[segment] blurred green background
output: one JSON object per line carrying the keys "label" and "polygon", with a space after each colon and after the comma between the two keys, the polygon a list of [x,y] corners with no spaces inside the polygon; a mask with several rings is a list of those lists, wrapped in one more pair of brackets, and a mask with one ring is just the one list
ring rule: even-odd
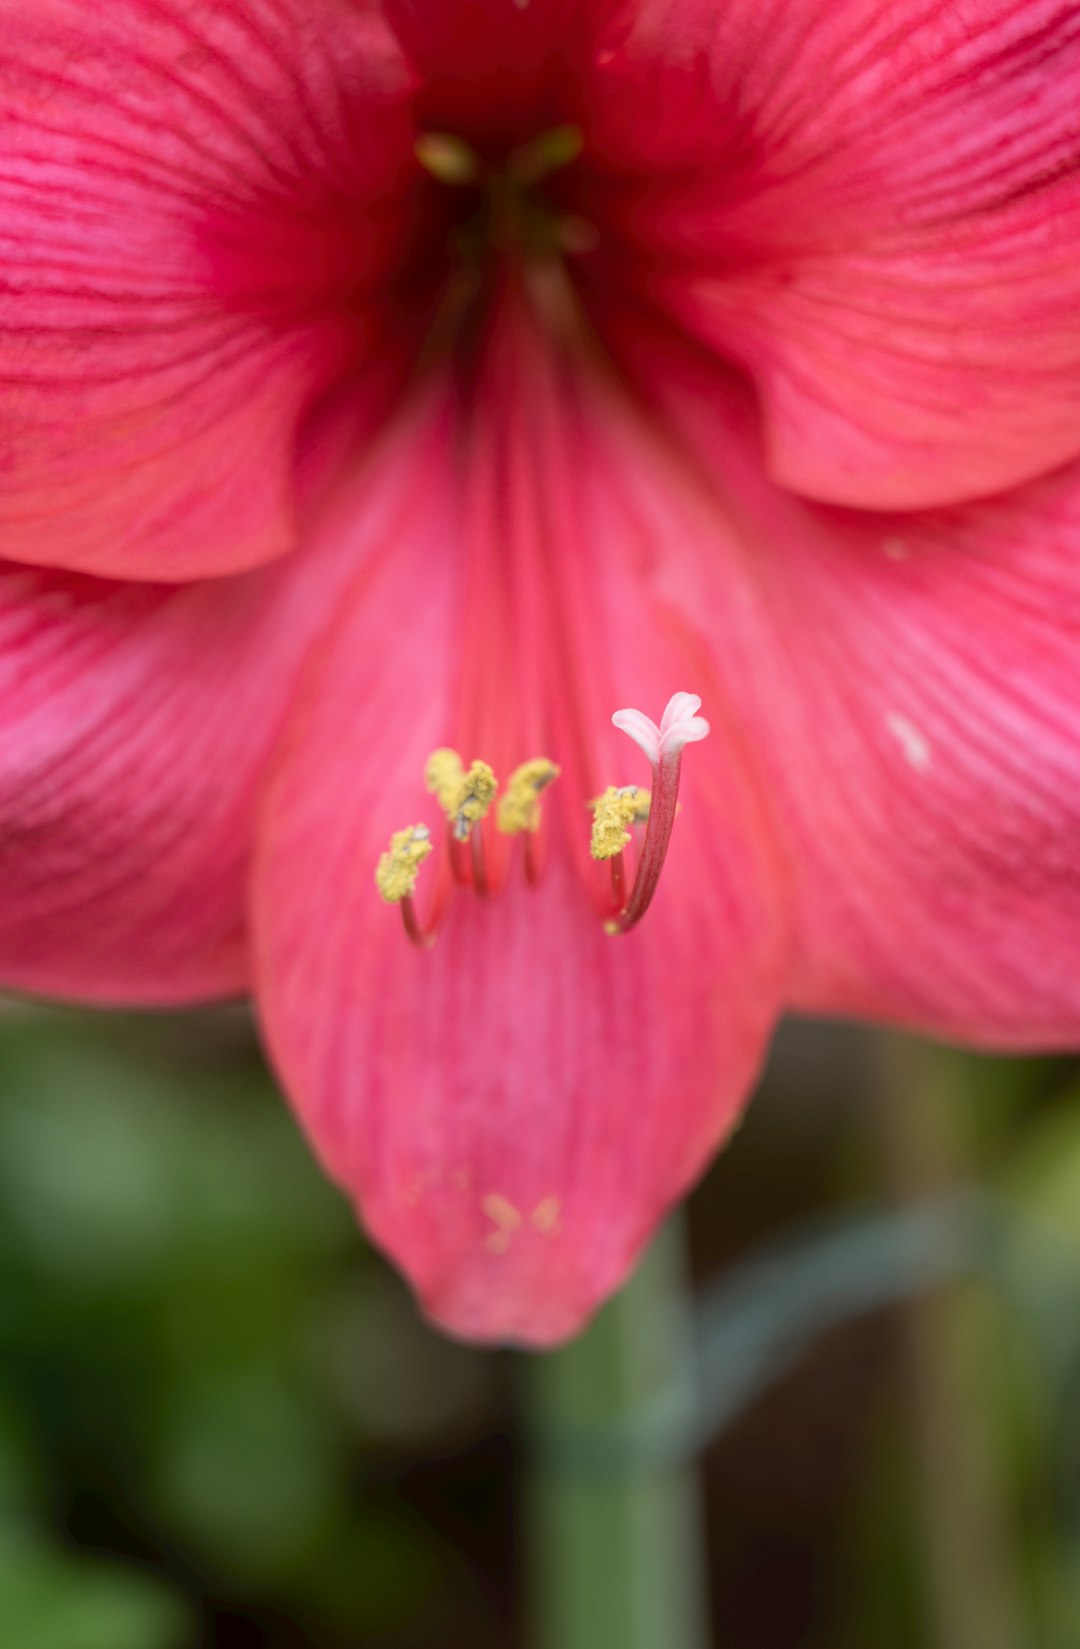
{"label": "blurred green background", "polygon": [[477,1352],[427,1330],[404,1287],[363,1240],[345,1203],[316,1172],[239,1009],[170,1017],[111,1018],[8,1004],[0,1021],[0,1641],[14,1649],[572,1649],[1074,1649],[1080,1639],[1080,1075],[1070,1062],[983,1059],[833,1027],[789,1026],[744,1126],[630,1288],[576,1347],[548,1359]]}

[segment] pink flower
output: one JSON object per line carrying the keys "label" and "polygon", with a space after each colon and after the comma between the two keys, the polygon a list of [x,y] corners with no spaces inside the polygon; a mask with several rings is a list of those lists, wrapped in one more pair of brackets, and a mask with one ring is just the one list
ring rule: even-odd
{"label": "pink flower", "polygon": [[[1015,1047],[1074,1043],[1080,1014],[1080,14],[1059,0],[895,0],[204,0],[23,0],[3,12],[0,588],[0,970],[10,987],[93,1002],[183,1003],[251,989],[277,1066],[321,1158],[437,1319],[460,1333],[545,1344],[569,1334],[623,1275],[652,1228],[733,1126],[781,1008],[881,1017],[976,1042]],[[657,763],[649,805],[647,766],[610,720],[616,719]]]}

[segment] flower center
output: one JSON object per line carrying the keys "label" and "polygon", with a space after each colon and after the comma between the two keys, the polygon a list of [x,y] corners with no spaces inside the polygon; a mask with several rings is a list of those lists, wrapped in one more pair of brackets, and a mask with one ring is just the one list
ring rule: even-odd
{"label": "flower center", "polygon": [[475,269],[492,261],[516,261],[529,257],[551,257],[590,251],[597,241],[595,225],[559,204],[558,176],[579,157],[583,144],[581,129],[570,124],[551,127],[533,139],[493,159],[458,135],[442,132],[425,132],[416,142],[416,156],[427,173],[458,195],[451,244],[456,263]]}
{"label": "flower center", "polygon": [[[440,747],[428,759],[424,780],[446,820],[445,869],[426,920],[419,917],[414,898],[422,866],[435,850],[430,827],[420,822],[395,832],[375,871],[376,888],[385,902],[400,905],[406,935],[422,949],[433,945],[447,906],[447,894],[455,885],[487,900],[500,894],[511,866],[506,860],[501,883],[492,877],[485,835],[491,821],[497,833],[523,841],[523,871],[531,887],[540,884],[543,791],[559,778],[559,768],[546,757],[531,758],[514,770],[500,798],[496,774],[486,762],[475,759],[467,769],[457,751]],[[591,853],[594,860],[610,865],[610,893],[597,904],[605,931],[613,935],[630,931],[646,912],[658,886],[677,810],[682,749],[708,735],[709,725],[698,713],[701,701],[695,694],[675,693],[658,726],[639,710],[618,710],[611,720],[649,756],[653,778],[652,792],[633,786],[609,787],[589,804],[593,814]],[[635,825],[645,829],[631,882],[625,854],[633,842]]]}

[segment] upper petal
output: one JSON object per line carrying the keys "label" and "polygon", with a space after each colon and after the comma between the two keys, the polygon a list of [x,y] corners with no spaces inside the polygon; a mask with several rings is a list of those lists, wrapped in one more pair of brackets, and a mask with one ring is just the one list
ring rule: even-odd
{"label": "upper petal", "polygon": [[116,576],[176,579],[242,568],[284,552],[294,543],[292,460],[298,423],[325,384],[349,367],[359,371],[373,334],[363,295],[380,276],[401,226],[383,207],[410,149],[406,71],[384,29],[365,8],[327,0],[235,0],[197,6],[129,0],[89,8],[76,0],[46,0],[0,8],[0,72],[5,92],[0,154],[0,555]]}
{"label": "upper petal", "polygon": [[847,0],[823,7],[808,0],[650,1],[626,8],[621,26],[613,27],[595,88],[591,146],[606,171],[596,198],[612,256],[599,255],[596,284],[636,264],[638,285],[686,328],[749,374],[758,392],[770,470],[781,483],[824,500],[877,507],[916,507],[978,496],[1040,473],[1080,450],[1080,14],[1059,0],[983,0],[961,7],[906,0],[886,7]]}
{"label": "upper petal", "polygon": [[463,0],[384,0],[384,11],[420,81],[423,118],[430,123],[460,128],[477,137],[512,135],[520,141],[567,117],[567,96],[579,81],[597,13],[607,0]]}
{"label": "upper petal", "polygon": [[[557,399],[537,360],[519,362],[533,393],[523,401],[489,381],[480,400],[402,438],[394,460],[404,501],[380,566],[342,615],[296,721],[264,815],[256,898],[259,999],[272,1051],[327,1169],[355,1195],[370,1231],[411,1277],[430,1313],[459,1334],[540,1344],[566,1337],[621,1278],[652,1228],[730,1128],[751,1085],[782,982],[784,926],[768,830],[728,718],[684,762],[683,804],[660,891],[641,927],[622,939],[606,935],[594,905],[585,800],[606,782],[648,777],[644,762],[609,725],[610,705],[631,697],[658,710],[694,661],[694,649],[641,594],[640,544],[612,530],[615,475],[601,467],[574,393]],[[433,949],[419,952],[405,940],[398,911],[377,901],[372,870],[391,833],[418,820],[439,823],[422,783],[427,754],[446,743],[495,761],[504,779],[512,761],[546,754],[563,770],[545,793],[544,875],[534,890],[515,864],[499,898],[456,894]],[[437,856],[425,865],[417,898],[422,909],[439,881]],[[533,684],[535,720],[514,701]],[[484,646],[470,614],[490,618]]]}

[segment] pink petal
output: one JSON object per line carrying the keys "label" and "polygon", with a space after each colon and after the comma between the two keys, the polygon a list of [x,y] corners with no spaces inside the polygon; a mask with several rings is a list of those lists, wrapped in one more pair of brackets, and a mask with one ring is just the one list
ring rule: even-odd
{"label": "pink petal", "polygon": [[1038,0],[981,0],[966,6],[801,0],[654,0],[627,9],[633,23],[611,33],[595,91],[591,148],[615,177],[593,274],[597,292],[622,271],[675,320],[749,375],[758,393],[769,467],[777,481],[814,497],[858,506],[913,507],[963,500],[1030,478],[1080,451],[1080,22],[1075,8]]}
{"label": "pink petal", "polygon": [[[544,1345],[568,1336],[622,1277],[662,1213],[701,1169],[747,1097],[780,986],[784,935],[767,830],[727,719],[684,762],[683,804],[659,895],[640,929],[622,939],[605,936],[588,894],[602,870],[588,861],[586,797],[606,782],[647,781],[649,772],[594,701],[662,703],[687,669],[680,639],[644,595],[640,545],[613,530],[613,494],[621,478],[596,464],[588,417],[553,388],[542,362],[525,356],[530,398],[492,372],[473,402],[427,436],[403,435],[396,463],[404,508],[380,566],[342,617],[276,777],[265,817],[257,876],[256,929],[260,1006],[276,1061],[327,1170],[355,1196],[370,1232],[409,1275],[430,1314],[458,1334]],[[376,900],[371,873],[392,831],[417,820],[439,824],[421,780],[428,752],[446,742],[492,759],[504,779],[513,760],[547,753],[564,769],[545,796],[546,870],[538,890],[526,888],[518,866],[502,896],[488,904],[458,893],[432,951],[409,946],[397,911]],[[434,859],[424,867],[417,900],[423,910],[439,878]],[[486,644],[474,643],[470,606],[491,622]],[[543,688],[529,732],[528,682]],[[487,733],[461,738],[463,719]]]}
{"label": "pink petal", "polygon": [[448,0],[385,0],[384,12],[423,85],[421,122],[433,127],[448,127],[473,137],[509,137],[518,143],[570,118],[566,108],[580,74],[590,32],[586,26],[598,0]]}
{"label": "pink petal", "polygon": [[6,987],[83,1000],[172,1003],[240,991],[249,979],[244,898],[255,810],[265,770],[313,642],[327,623],[345,582],[358,576],[357,560],[314,551],[249,575],[184,587],[108,583],[73,574],[0,565],[0,978]]}
{"label": "pink petal", "polygon": [[[910,515],[872,515],[808,505],[774,488],[761,476],[749,411],[688,353],[660,347],[650,364],[648,400],[681,425],[698,453],[723,454],[718,475],[700,471],[700,508],[675,519],[676,482],[642,468],[628,470],[628,521],[648,522],[658,585],[682,612],[713,615],[715,680],[697,672],[708,708],[725,699],[752,747],[787,848],[801,955],[794,1001],[802,1008],[891,1019],[990,1046],[1075,1045],[1080,1020],[1080,466],[981,505]],[[605,426],[614,442],[620,433],[611,415]],[[632,432],[620,451],[637,451]]]}
{"label": "pink petal", "polygon": [[997,1045],[1074,1046],[1080,1029],[1080,561],[1080,465],[986,505],[891,520],[822,522],[787,541],[773,590],[779,647],[788,664],[783,691],[763,713],[784,718],[783,784],[800,870],[804,963],[797,988],[800,1006],[904,1020],[934,1031]]}
{"label": "pink petal", "polygon": [[364,360],[375,326],[362,299],[394,253],[401,223],[374,215],[411,150],[405,70],[380,24],[327,0],[225,0],[212,7],[125,0],[90,6],[74,0],[5,7],[0,56],[4,101],[0,195],[0,468],[0,555],[116,576],[176,579],[239,569],[280,554],[294,544],[292,458],[299,422],[328,381]]}

